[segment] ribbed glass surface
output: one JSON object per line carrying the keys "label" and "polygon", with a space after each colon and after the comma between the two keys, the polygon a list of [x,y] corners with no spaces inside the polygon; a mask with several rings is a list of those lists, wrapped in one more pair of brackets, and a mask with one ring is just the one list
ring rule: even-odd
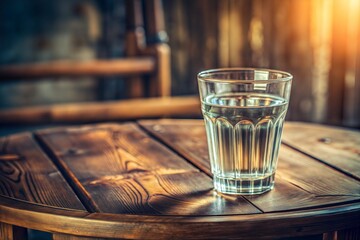
{"label": "ribbed glass surface", "polygon": [[228,94],[208,96],[202,104],[202,109],[206,126],[210,158],[212,171],[214,178],[214,185],[216,189],[224,193],[247,193],[251,194],[264,192],[271,189],[273,185],[284,118],[286,113],[288,103],[285,99],[265,94],[249,93]]}

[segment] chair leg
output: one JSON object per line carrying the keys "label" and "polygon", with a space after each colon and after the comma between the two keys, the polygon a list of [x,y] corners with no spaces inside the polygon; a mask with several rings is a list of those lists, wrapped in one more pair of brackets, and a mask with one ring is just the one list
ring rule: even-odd
{"label": "chair leg", "polygon": [[154,55],[157,60],[156,70],[154,75],[152,77],[151,75],[149,90],[151,98],[156,96],[161,97],[171,96],[171,78],[170,53],[170,49],[168,45],[164,43],[160,44],[152,45],[147,50],[150,54]]}
{"label": "chair leg", "polygon": [[27,229],[25,228],[20,227],[4,223],[0,223],[0,239],[3,240],[27,240],[28,238],[27,233]]}

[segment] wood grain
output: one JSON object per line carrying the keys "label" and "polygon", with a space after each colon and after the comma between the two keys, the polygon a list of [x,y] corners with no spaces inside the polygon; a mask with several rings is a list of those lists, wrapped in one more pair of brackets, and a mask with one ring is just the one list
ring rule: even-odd
{"label": "wood grain", "polygon": [[0,222],[0,239],[3,240],[28,240],[27,229],[9,224],[3,223]]}
{"label": "wood grain", "polygon": [[[0,158],[0,194],[2,195],[25,200],[32,202],[67,208],[78,209],[84,209],[81,203],[70,187],[60,173],[53,164],[41,150],[29,133],[15,135],[0,139],[0,152],[3,158]],[[19,156],[16,158],[10,158],[9,156]],[[7,159],[3,156],[8,156]]]}
{"label": "wood grain", "polygon": [[[223,67],[232,67],[247,66],[280,69],[290,72],[294,75],[293,88],[288,115],[288,119],[327,123],[332,123],[360,128],[359,108],[360,100],[358,93],[360,89],[359,61],[355,61],[360,57],[359,32],[359,17],[357,11],[359,5],[358,1],[315,0],[311,1],[293,0],[260,0],[184,1],[178,0],[169,2],[164,1],[166,22],[172,51],[173,93],[178,94],[197,93],[197,87],[193,77],[201,70]],[[290,27],[284,26],[286,22]]]}
{"label": "wood grain", "polygon": [[77,186],[77,192],[92,202],[95,211],[110,213],[166,215],[212,215],[257,213],[261,212],[242,198],[234,198],[230,200],[225,200],[213,193],[211,179],[180,157],[162,145],[152,139],[133,124],[95,126],[90,128],[47,131],[39,132],[38,136],[55,158],[64,173]]}
{"label": "wood grain", "polygon": [[11,240],[15,239],[13,237],[13,226],[9,224],[3,223],[0,222],[0,239],[5,240]]}
{"label": "wood grain", "polygon": [[[334,204],[349,201],[360,201],[360,183],[357,181],[309,157],[283,145],[280,152],[275,189],[265,194],[257,196],[246,196],[247,199],[264,212],[268,212],[295,209],[306,208],[320,206],[324,204]],[[139,123],[152,134],[197,166],[211,177],[204,126],[202,120],[144,120]]]}
{"label": "wood grain", "polygon": [[[202,70],[218,66],[219,59],[218,50],[220,46],[218,39],[218,35],[220,31],[218,27],[219,6],[222,2],[214,0],[205,0],[189,1],[175,0],[173,1],[163,1],[165,12],[165,17],[166,29],[170,37],[169,45],[171,49],[172,91],[177,95],[183,95],[187,93],[193,94],[197,93],[196,74]],[[196,41],[188,36],[196,36]]]}
{"label": "wood grain", "polygon": [[341,128],[329,127],[318,125],[292,122],[288,122],[285,126],[283,137],[283,142],[290,146],[295,148],[325,163],[330,165],[339,170],[359,180],[360,180],[360,132],[358,131]]}
{"label": "wood grain", "polygon": [[209,161],[208,154],[208,149],[206,143],[204,124],[202,120],[167,120],[165,119],[160,121],[156,120],[145,120],[139,121],[139,124],[152,134],[161,140],[174,149],[178,150],[186,159],[191,159],[193,164],[204,172],[209,175],[211,174]]}
{"label": "wood grain", "polygon": [[[6,198],[0,196],[0,220],[10,224],[16,224],[34,229],[44,230],[57,233],[69,234],[78,236],[135,239],[167,239],[175,237],[179,239],[218,239],[224,237],[224,233],[230,238],[272,239],[277,238],[302,236],[318,234],[326,231],[330,231],[360,227],[359,222],[353,220],[359,218],[360,206],[353,204],[345,204],[338,206],[299,211],[289,211],[265,214],[230,215],[224,216],[205,216],[201,217],[128,215],[96,213],[90,214],[82,211],[54,208]],[[262,226],[262,231],[259,231],[259,226]]]}
{"label": "wood grain", "polygon": [[104,239],[106,238],[100,238],[84,237],[76,236],[65,234],[53,234],[53,236],[52,240],[112,240],[108,238]]}
{"label": "wood grain", "polygon": [[290,209],[316,207],[334,204],[339,204],[344,202],[355,201],[360,205],[360,182],[355,180],[304,155],[288,147],[282,145],[280,151],[278,166],[275,183],[275,188],[271,191],[264,195],[252,196],[248,198],[257,206],[267,212]]}
{"label": "wood grain", "polygon": [[5,110],[0,111],[0,124],[16,124],[65,123],[84,122],[118,120],[125,120],[143,118],[151,118],[169,116],[200,116],[200,105],[199,98],[194,96],[184,96],[182,97],[168,97],[126,100],[118,101],[97,102],[62,104],[58,104],[49,106],[29,107]]}
{"label": "wood grain", "polygon": [[[41,130],[35,135],[41,146],[56,164],[83,202],[88,199],[94,208],[92,213],[81,210],[50,206],[43,203],[39,204],[0,195],[0,222],[54,233],[54,239],[78,239],[85,240],[106,238],[145,239],[219,239],[226,233],[228,238],[272,239],[276,238],[311,239],[318,239],[321,233],[337,231],[338,239],[357,239],[358,235],[360,211],[360,202],[359,181],[291,147],[283,145],[281,149],[275,189],[263,195],[242,197],[219,195],[213,193],[209,169],[206,165],[207,156],[204,127],[202,120],[148,120],[139,122],[142,128],[133,123],[117,124],[104,124]],[[29,152],[36,151],[39,146],[28,145],[27,135],[33,141],[30,134],[21,134],[9,137],[10,141],[1,142],[0,163],[12,164],[28,160]],[[165,142],[175,153],[158,141]],[[190,162],[185,161],[181,156],[185,156]],[[15,146],[21,147],[23,154]],[[25,139],[26,144],[17,138]]]}
{"label": "wood grain", "polygon": [[348,45],[346,44],[348,36],[348,28],[344,27],[344,23],[348,23],[349,12],[347,9],[347,4],[340,4],[342,3],[334,0],[333,6],[332,31],[332,40],[331,51],[332,53],[330,61],[331,66],[335,66],[329,70],[327,105],[327,119],[330,124],[341,124],[343,118],[344,112],[344,102],[346,70],[348,62],[347,61],[347,50]]}

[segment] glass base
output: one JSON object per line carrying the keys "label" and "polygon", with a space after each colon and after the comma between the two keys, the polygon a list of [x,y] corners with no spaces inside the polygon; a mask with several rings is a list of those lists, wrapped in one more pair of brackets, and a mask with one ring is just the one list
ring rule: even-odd
{"label": "glass base", "polygon": [[224,194],[251,195],[264,193],[274,188],[275,173],[265,177],[248,179],[244,178],[239,179],[229,178],[224,178],[218,177],[214,175],[213,180],[215,190],[219,192]]}

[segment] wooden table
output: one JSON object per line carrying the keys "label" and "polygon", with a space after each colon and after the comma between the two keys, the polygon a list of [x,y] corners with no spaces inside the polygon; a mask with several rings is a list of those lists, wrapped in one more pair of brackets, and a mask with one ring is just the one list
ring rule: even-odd
{"label": "wooden table", "polygon": [[275,187],[272,191],[259,196],[221,196],[213,192],[203,120],[145,120],[137,122],[118,124],[102,124],[44,130],[33,133],[23,133],[0,139],[0,235],[0,239],[26,239],[25,227],[53,233],[53,239],[88,239],[111,238],[136,239],[209,239],[232,238],[269,239],[293,237],[315,239],[360,239],[360,132],[303,123],[286,123],[279,161]]}

